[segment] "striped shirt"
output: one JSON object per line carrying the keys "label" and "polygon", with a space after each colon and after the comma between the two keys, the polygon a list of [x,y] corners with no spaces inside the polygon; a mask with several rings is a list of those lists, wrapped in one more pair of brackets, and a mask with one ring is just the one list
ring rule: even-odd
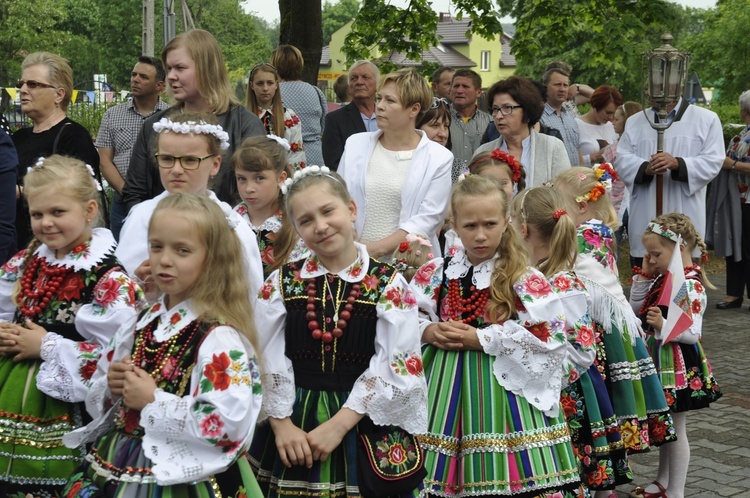
{"label": "striped shirt", "polygon": [[543,125],[554,128],[560,131],[562,135],[564,144],[572,166],[576,166],[580,165],[579,151],[580,143],[578,125],[574,116],[563,106],[559,115],[548,103],[545,103],[545,107],[540,121]]}
{"label": "striped shirt", "polygon": [[492,117],[487,113],[482,111],[477,108],[472,116],[466,122],[451,105],[451,115],[450,136],[454,158],[459,159],[467,164],[470,162],[475,151],[481,144],[481,139],[490,122],[492,122]]}

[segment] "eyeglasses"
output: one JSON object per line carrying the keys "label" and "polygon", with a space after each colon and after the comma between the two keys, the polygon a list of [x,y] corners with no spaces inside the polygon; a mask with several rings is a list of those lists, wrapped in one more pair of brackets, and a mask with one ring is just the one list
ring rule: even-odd
{"label": "eyeglasses", "polygon": [[499,107],[493,106],[490,110],[492,116],[496,115],[498,112],[504,116],[511,115],[514,109],[518,109],[524,107],[520,105],[505,105]]}
{"label": "eyeglasses", "polygon": [[441,104],[447,107],[449,107],[449,102],[447,99],[443,98],[439,98],[433,97],[433,101],[431,107],[429,108],[434,109],[438,108]]}
{"label": "eyeglasses", "polygon": [[21,89],[26,84],[27,88],[33,90],[39,88],[57,88],[53,85],[44,83],[33,80],[18,80],[15,84],[16,89]]}
{"label": "eyeglasses", "polygon": [[192,156],[176,156],[156,153],[155,156],[158,166],[163,169],[169,169],[173,168],[176,162],[179,161],[181,166],[184,170],[194,170],[198,169],[202,161],[208,158],[215,156],[217,154],[210,154],[202,157]]}

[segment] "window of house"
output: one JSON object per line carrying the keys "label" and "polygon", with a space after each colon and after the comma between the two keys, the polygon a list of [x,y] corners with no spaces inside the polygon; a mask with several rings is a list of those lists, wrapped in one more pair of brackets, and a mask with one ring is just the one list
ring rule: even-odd
{"label": "window of house", "polygon": [[490,69],[490,51],[482,51],[481,54],[481,71],[489,71]]}

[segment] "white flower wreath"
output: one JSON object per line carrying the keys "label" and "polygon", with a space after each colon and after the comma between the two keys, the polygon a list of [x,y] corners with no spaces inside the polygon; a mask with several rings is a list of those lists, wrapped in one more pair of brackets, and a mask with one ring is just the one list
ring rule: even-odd
{"label": "white flower wreath", "polygon": [[175,133],[186,134],[193,133],[211,135],[220,140],[220,150],[227,150],[229,147],[229,136],[220,125],[209,124],[202,121],[198,123],[193,121],[189,121],[184,123],[176,123],[167,118],[163,118],[152,125],[155,132],[160,133],[163,131],[171,131]]}

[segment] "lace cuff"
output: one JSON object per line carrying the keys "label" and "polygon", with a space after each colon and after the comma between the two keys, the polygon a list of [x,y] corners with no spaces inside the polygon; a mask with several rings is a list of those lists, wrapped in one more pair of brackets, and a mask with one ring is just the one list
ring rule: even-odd
{"label": "lace cuff", "polygon": [[395,425],[401,427],[412,435],[427,433],[427,392],[419,386],[406,391],[386,382],[381,378],[373,375],[368,378],[360,378],[355,384],[344,407],[362,414],[367,414],[376,425]]}
{"label": "lace cuff", "polygon": [[[477,331],[478,337],[486,353],[495,357],[493,368],[496,379],[501,386],[514,393],[523,396],[531,404],[549,416],[557,416],[559,409],[559,399],[562,386],[562,370],[567,351],[565,344],[542,342],[521,326],[513,322],[505,322],[502,331],[492,332],[493,326]],[[505,331],[509,324],[515,330]],[[549,374],[556,371],[558,375]]]}
{"label": "lace cuff", "polygon": [[269,373],[262,375],[261,385],[263,386],[262,395],[262,408],[258,420],[259,422],[265,420],[269,417],[281,419],[291,416],[295,397],[295,387],[291,378],[280,373]]}
{"label": "lace cuff", "polygon": [[48,332],[42,339],[40,353],[40,357],[43,361],[40,366],[36,378],[36,383],[39,390],[53,398],[69,403],[83,401],[83,398],[78,399],[72,376],[68,371],[60,354],[59,342],[65,338],[53,332]]}
{"label": "lace cuff", "polygon": [[40,358],[44,361],[48,361],[51,357],[55,350],[57,346],[58,341],[64,337],[61,336],[53,332],[47,332],[42,339],[41,343],[40,354]]}

